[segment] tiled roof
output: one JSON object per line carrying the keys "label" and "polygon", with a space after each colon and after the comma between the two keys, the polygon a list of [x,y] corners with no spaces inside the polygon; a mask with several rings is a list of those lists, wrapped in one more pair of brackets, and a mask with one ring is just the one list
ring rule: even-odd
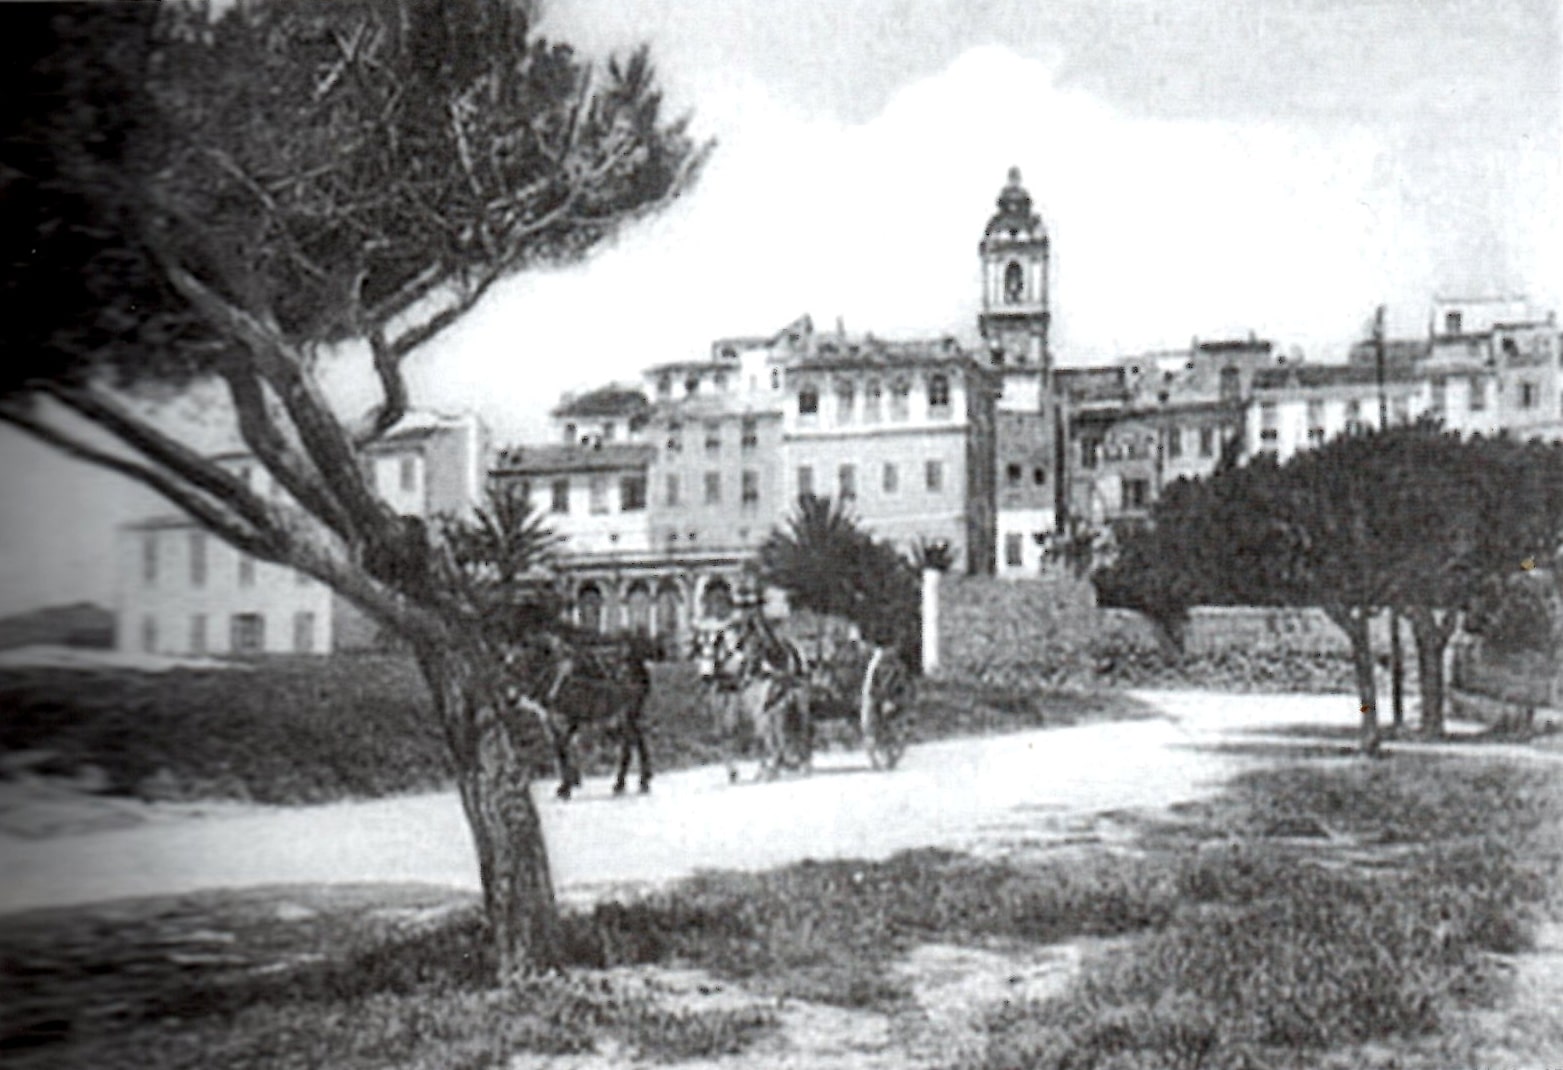
{"label": "tiled roof", "polygon": [[[1255,390],[1279,390],[1289,388],[1321,388],[1335,386],[1369,385],[1377,382],[1378,370],[1373,364],[1300,364],[1260,369],[1255,372],[1252,385]],[[1390,364],[1386,362],[1384,381],[1400,383],[1414,381],[1420,377],[1416,369],[1408,364]]]}
{"label": "tiled roof", "polygon": [[649,444],[605,443],[601,445],[547,445],[514,447],[501,451],[494,468],[496,474],[534,474],[603,471],[642,467],[648,464],[655,451]]}

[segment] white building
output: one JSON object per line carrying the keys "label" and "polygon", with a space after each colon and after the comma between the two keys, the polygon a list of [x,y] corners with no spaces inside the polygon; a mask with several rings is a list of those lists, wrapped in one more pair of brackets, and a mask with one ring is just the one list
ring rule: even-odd
{"label": "white building", "polygon": [[[161,515],[122,526],[117,542],[116,642],[120,650],[183,655],[311,654],[367,645],[375,640],[376,629],[356,610],[318,581],[284,566],[254,560],[182,515]],[[427,517],[468,511],[479,500],[486,472],[487,432],[477,417],[412,413],[369,450],[366,463],[374,491],[400,514]],[[265,496],[285,497],[264,468],[249,454],[235,453],[216,458]]]}

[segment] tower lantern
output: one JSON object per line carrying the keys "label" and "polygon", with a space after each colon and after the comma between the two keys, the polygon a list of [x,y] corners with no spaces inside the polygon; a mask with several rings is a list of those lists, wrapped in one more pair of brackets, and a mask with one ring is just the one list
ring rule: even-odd
{"label": "tower lantern", "polygon": [[983,289],[979,330],[988,347],[993,364],[1008,371],[1019,368],[1045,376],[1049,368],[1049,239],[1040,214],[1034,212],[1032,198],[1022,183],[1020,170],[1013,166],[996,202],[997,210],[988,222],[979,250],[982,263]]}

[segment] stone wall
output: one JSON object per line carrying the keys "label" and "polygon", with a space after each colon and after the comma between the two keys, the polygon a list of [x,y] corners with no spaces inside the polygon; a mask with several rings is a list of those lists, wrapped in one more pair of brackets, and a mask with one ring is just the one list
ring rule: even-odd
{"label": "stone wall", "polygon": [[[945,670],[953,674],[978,673],[996,666],[1054,660],[1074,654],[1127,649],[1176,655],[1169,638],[1151,620],[1132,610],[1097,608],[1090,582],[1068,578],[1014,580],[946,576],[941,587],[941,657]],[[1190,612],[1182,653],[1191,657],[1275,653],[1336,657],[1350,656],[1346,636],[1321,610],[1260,607],[1197,607]],[[1376,648],[1387,647],[1387,625],[1379,620]]]}

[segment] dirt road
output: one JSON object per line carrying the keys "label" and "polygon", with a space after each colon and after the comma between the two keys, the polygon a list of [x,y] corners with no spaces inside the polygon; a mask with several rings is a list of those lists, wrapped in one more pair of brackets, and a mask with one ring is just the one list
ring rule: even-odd
{"label": "dirt road", "polygon": [[[825,753],[812,777],[730,786],[718,766],[663,774],[648,797],[611,798],[606,780],[592,780],[571,803],[556,802],[543,784],[536,785],[558,884],[565,901],[586,902],[618,887],[668,881],[704,868],[763,869],[807,858],[882,857],[918,845],[996,852],[1103,832],[1092,816],[1114,810],[1164,806],[1211,790],[1253,758],[1211,750],[1207,745],[1246,737],[1257,728],[1295,723],[1350,725],[1356,716],[1355,701],[1345,696],[1252,696],[1149,691],[1140,696],[1164,713],[1160,719],[1084,726],[913,746],[893,774],[871,773],[861,752]],[[127,828],[34,840],[0,837],[0,908],[2,912],[211,888],[313,882],[415,882],[477,888],[478,875],[459,801],[449,792],[300,808],[222,807],[204,816],[151,821]]]}

